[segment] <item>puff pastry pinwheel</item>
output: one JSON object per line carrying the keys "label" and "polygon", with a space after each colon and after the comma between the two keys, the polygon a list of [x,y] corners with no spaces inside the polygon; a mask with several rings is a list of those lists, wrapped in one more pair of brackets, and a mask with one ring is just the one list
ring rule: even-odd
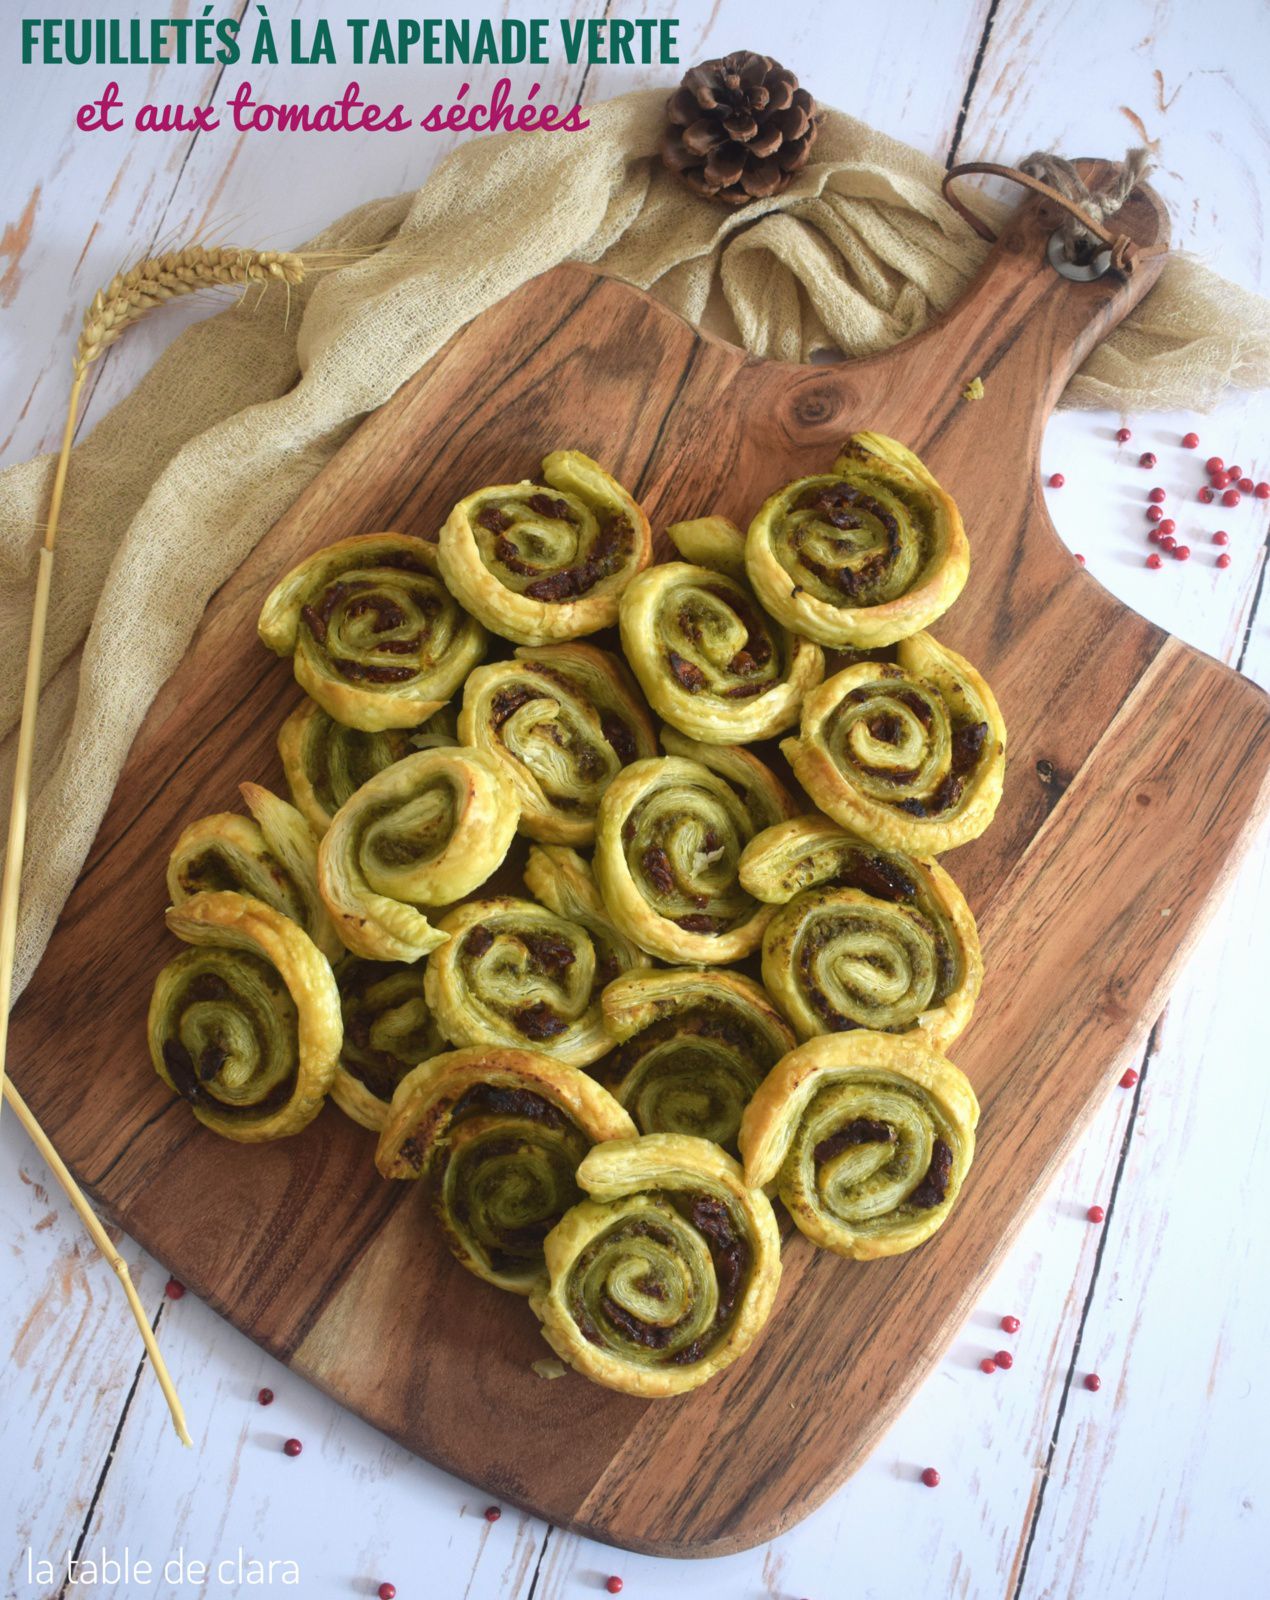
{"label": "puff pastry pinwheel", "polygon": [[454,718],[448,706],[438,711],[416,728],[365,731],[345,726],[334,719],[312,699],[305,699],[280,727],[277,746],[293,800],[318,839],[325,833],[335,812],[365,782],[391,764],[419,750],[458,744]]}
{"label": "puff pastry pinwheel", "polygon": [[753,1344],[772,1310],[780,1280],[780,1239],[771,1204],[761,1190],[748,1186],[738,1162],[714,1144],[687,1134],[658,1133],[601,1145],[591,1151],[578,1168],[577,1181],[590,1197],[570,1209],[546,1237],[545,1252],[549,1284],[531,1294],[530,1303],[553,1350],[580,1373],[608,1388],[646,1397],[670,1396],[695,1389],[736,1360]]}
{"label": "puff pastry pinwheel", "polygon": [[940,1227],[953,1207],[972,1160],[979,1107],[965,1074],[914,1035],[899,1037],[860,1031],[814,1038],[787,1055],[767,1077],[745,1109],[739,1139],[747,1181],[759,1187],[773,1183],[799,1229],[816,1245],[862,1261],[902,1253],[920,1244]]}
{"label": "puff pastry pinwheel", "polygon": [[877,848],[815,813],[782,823],[754,837],[740,859],[741,885],[758,898],[781,907],[764,932],[762,970],[764,984],[802,1039],[855,1028],[892,1033],[921,1032],[932,1047],[943,1048],[968,1023],[982,982],[983,968],[975,919],[954,881],[936,862]]}
{"label": "puff pastry pinwheel", "polygon": [[603,991],[602,1008],[610,1029],[622,1043],[596,1073],[632,1115],[641,1133],[668,1132],[703,1136],[736,1154],[736,1137],[744,1107],[769,1069],[794,1046],[795,1038],[759,984],[734,972],[672,969],[631,972],[616,979]]}
{"label": "puff pastry pinwheel", "polygon": [[246,782],[238,786],[252,816],[223,812],[198,819],[183,830],[170,854],[165,878],[170,899],[176,907],[200,892],[233,890],[263,900],[304,929],[330,961],[343,955],[342,943],[319,895],[317,881],[317,844],[304,817],[294,807],[260,786]]}
{"label": "puff pastry pinwheel", "polygon": [[868,661],[847,667],[814,690],[804,704],[799,735],[780,745],[804,789],[821,810],[840,824],[884,848],[931,857],[977,837],[989,826],[999,802],[1004,778],[1006,731],[997,704],[986,682],[963,658],[922,632],[896,646],[897,664]]}
{"label": "puff pastry pinwheel", "polygon": [[825,676],[821,648],[772,621],[763,612],[744,578],[729,575],[743,568],[744,535],[725,518],[713,517],[672,525],[667,531],[682,553],[692,552],[690,560],[658,564],[635,576],[619,602],[622,648],[654,711],[682,733],[705,742],[740,744],[774,736],[796,722],[803,697]]}
{"label": "puff pastry pinwheel", "polygon": [[423,964],[405,965],[346,957],[335,973],[342,1008],[343,1037],[338,1070],[331,1088],[331,1097],[347,1115],[366,1129],[382,1129],[392,1097],[402,1078],[421,1063],[449,1049],[423,997]]}
{"label": "puff pastry pinwheel", "polygon": [[535,1046],[570,1067],[585,1066],[603,1056],[615,1043],[599,1001],[604,986],[621,973],[645,964],[646,958],[612,926],[585,861],[566,847],[532,848],[525,872],[525,883],[543,904],[508,896],[472,901],[451,911],[438,926],[448,939],[430,958],[425,973],[424,995],[444,1035],[455,1045]]}
{"label": "puff pastry pinwheel", "polygon": [[532,1051],[482,1046],[440,1054],[411,1071],[398,1087],[376,1149],[376,1165],[385,1178],[426,1179],[431,1185],[434,1209],[456,1258],[477,1276],[512,1293],[527,1294],[545,1281],[543,1241],[559,1219],[581,1197],[575,1174],[591,1146],[634,1134],[629,1116],[604,1089],[585,1074]]}
{"label": "puff pastry pinwheel", "polygon": [[956,504],[913,452],[883,434],[863,433],[850,437],[831,473],[798,479],[767,499],[749,528],[745,556],[750,580],[763,606],[783,625],[826,646],[862,649],[886,646],[927,627],[949,608],[961,592],[969,572],[969,547]]}
{"label": "puff pastry pinwheel", "polygon": [[485,487],[459,500],[439,533],[440,569],[450,589],[466,608],[492,631],[523,645],[541,645],[591,634],[616,622],[620,594],[631,577],[652,559],[651,532],[647,517],[629,493],[597,463],[577,450],[552,451],[542,462],[542,481]]}
{"label": "puff pastry pinwheel", "polygon": [[741,852],[754,834],[795,812],[792,799],[762,762],[741,748],[698,744],[668,729],[662,734],[667,757],[633,763],[612,782],[600,803],[594,866],[604,899],[616,925],[646,952],[676,963],[720,964],[740,960],[757,949],[772,911],[743,890],[736,873]]}
{"label": "puff pastry pinwheel", "polygon": [[153,990],[146,1029],[152,1062],[160,1078],[188,1103],[199,1121],[216,1133],[240,1142],[262,1142],[298,1132],[316,1116],[335,1077],[341,1041],[340,1000],[330,965],[301,927],[270,905],[232,890],[199,893],[165,913],[170,930],[193,947],[161,969]]}
{"label": "puff pastry pinwheel", "polygon": [[545,844],[588,845],[593,842],[599,797],[624,764],[657,754],[656,734],[628,672],[617,658],[590,645],[577,643],[542,649],[518,648],[513,658],[478,667],[467,680],[458,731],[463,743],[490,751],[501,760],[521,799],[520,831]]}
{"label": "puff pastry pinwheel", "polygon": [[443,943],[447,936],[432,926],[421,909],[448,905],[480,886],[502,862],[517,826],[518,804],[512,785],[493,758],[473,748],[428,749],[402,759],[370,779],[337,811],[318,849],[319,890],[347,948],[354,954],[372,959],[411,962]]}
{"label": "puff pastry pinwheel", "polygon": [[304,560],[280,581],[265,600],[257,627],[262,642],[279,656],[292,656],[297,681],[337,722],[366,731],[416,727],[449,700],[472,667],[484,657],[487,641],[483,628],[459,607],[439,577],[436,547],[420,539],[390,532],[359,535],[332,544]]}

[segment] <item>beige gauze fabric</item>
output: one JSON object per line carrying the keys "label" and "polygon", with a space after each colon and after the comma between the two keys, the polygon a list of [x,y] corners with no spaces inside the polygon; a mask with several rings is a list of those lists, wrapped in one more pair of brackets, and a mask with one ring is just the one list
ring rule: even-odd
{"label": "beige gauze fabric", "polygon": [[[530,278],[571,257],[650,290],[680,313],[762,356],[802,361],[824,348],[865,356],[916,332],[959,295],[987,250],[939,196],[942,168],[920,153],[838,112],[828,112],[811,163],[781,196],[732,212],[701,201],[662,170],[655,154],[667,96],[650,90],[593,107],[587,132],[495,136],[464,143],[417,193],[364,206],[332,225],[313,247],[384,246],[352,267],[313,277],[295,294],[272,288],[183,333],[132,393],[73,452],[53,583],[15,987],[27,982],[97,831],[130,744],[155,694],[179,663],[208,600],[367,413],[384,402],[465,323]],[[1186,260],[1172,260],[1142,308],[1094,354],[1068,389],[1066,403],[1134,410],[1210,406],[1225,385],[1270,385],[1270,306]],[[46,510],[53,461],[46,457],[0,474],[0,783],[9,790],[41,522]],[[189,817],[172,817],[172,838]]]}

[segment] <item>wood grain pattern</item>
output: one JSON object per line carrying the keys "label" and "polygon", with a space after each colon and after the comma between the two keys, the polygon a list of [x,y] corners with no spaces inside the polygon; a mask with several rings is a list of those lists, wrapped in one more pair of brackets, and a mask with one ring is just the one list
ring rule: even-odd
{"label": "wood grain pattern", "polygon": [[[358,434],[214,600],[186,663],[149,716],[91,858],[14,1027],[18,1083],[97,1199],[194,1288],[282,1358],[427,1457],[573,1528],[656,1553],[713,1554],[768,1538],[811,1508],[855,1465],[929,1367],[1143,1022],[1264,800],[1270,723],[1261,693],[1125,610],[1065,555],[1040,505],[1034,467],[1041,425],[1070,368],[1147,284],[1066,284],[1040,263],[1051,221],[1042,206],[1021,211],[972,292],[938,327],[884,358],[833,369],[763,365],[699,336],[636,292],[568,268],[537,281],[468,328]],[[758,1352],[691,1400],[651,1406],[529,1372],[540,1347],[531,1319],[453,1266],[407,1194],[374,1178],[366,1137],[330,1110],[302,1138],[258,1153],[205,1136],[153,1080],[141,1038],[149,982],[167,954],[160,864],[181,821],[231,801],[242,774],[277,780],[273,733],[296,693],[287,671],[254,645],[254,611],[277,572],[301,553],[342,534],[386,525],[429,532],[462,488],[532,469],[544,450],[565,442],[597,454],[643,498],[655,523],[717,509],[743,520],[768,488],[828,460],[844,432],[868,425],[916,447],[962,503],[975,563],[967,593],[937,631],[990,677],[1011,731],[1012,770],[997,826],[949,861],[984,924],[990,979],[976,1022],[957,1050],[986,1107],[980,1159],[955,1222],[915,1256],[860,1268],[789,1244],[781,1306]],[[959,390],[979,372],[988,397],[965,405]],[[1147,238],[1158,217],[1144,200],[1137,223]]]}

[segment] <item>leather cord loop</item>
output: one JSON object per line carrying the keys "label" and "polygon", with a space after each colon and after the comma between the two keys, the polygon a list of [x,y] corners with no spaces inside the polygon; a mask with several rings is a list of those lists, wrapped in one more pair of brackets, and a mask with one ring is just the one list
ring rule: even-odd
{"label": "leather cord loop", "polygon": [[1111,250],[1111,267],[1127,276],[1133,272],[1139,258],[1162,253],[1167,249],[1167,244],[1140,245],[1124,232],[1114,233],[1075,199],[1062,193],[1059,189],[1021,169],[990,162],[969,162],[956,165],[945,174],[941,187],[944,198],[980,238],[993,243],[997,236],[988,224],[970,209],[952,187],[956,179],[971,175],[990,175],[1014,182],[1052,202],[1066,212],[1089,233]]}

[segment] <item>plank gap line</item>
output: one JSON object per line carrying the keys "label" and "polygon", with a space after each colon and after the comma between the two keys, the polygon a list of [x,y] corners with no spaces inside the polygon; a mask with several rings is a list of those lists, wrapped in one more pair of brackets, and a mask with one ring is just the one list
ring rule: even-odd
{"label": "plank gap line", "polygon": [[1270,527],[1262,546],[1262,560],[1254,590],[1247,620],[1234,669],[1242,674],[1248,653],[1263,597],[1267,565],[1270,561]]}
{"label": "plank gap line", "polygon": [[533,1600],[537,1590],[548,1545],[552,1535],[555,1530],[554,1524],[549,1523],[546,1527],[544,1537],[526,1596],[526,1600]]}
{"label": "plank gap line", "polygon": [[1163,1020],[1162,1015],[1151,1028],[1141,1059],[1139,1079],[1132,1092],[1132,1099],[1108,1199],[1093,1266],[1074,1337],[1071,1356],[1048,1448],[1040,1486],[1034,1501],[1012,1600],[1022,1600],[1024,1582],[1063,1422],[1094,1294],[1100,1279],[1100,1272],[1135,1126],[1151,1060],[1158,1051],[1159,1035]]}
{"label": "plank gap line", "polygon": [[991,0],[980,39],[972,64],[954,128],[953,136],[945,163],[946,171],[955,164],[971,101],[976,88],[998,9],[1000,0]]}
{"label": "plank gap line", "polygon": [[[114,1430],[68,1565],[67,1573],[57,1594],[56,1600],[64,1600],[71,1583],[71,1573],[80,1556],[108,1475],[114,1462],[122,1431],[134,1400],[142,1374],[148,1363],[148,1355],[143,1348]],[[165,1308],[162,1299],[150,1326],[156,1335]]]}

